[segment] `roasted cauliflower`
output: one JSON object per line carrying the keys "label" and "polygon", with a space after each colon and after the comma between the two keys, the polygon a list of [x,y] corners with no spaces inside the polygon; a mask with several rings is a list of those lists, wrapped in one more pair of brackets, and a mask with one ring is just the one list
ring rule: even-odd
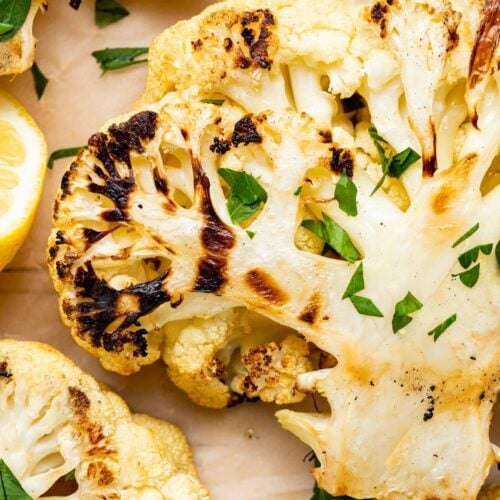
{"label": "roasted cauliflower", "polygon": [[[127,374],[164,356],[172,379],[200,403],[224,407],[245,378],[238,370],[245,361],[244,338],[281,374],[291,352],[294,366],[278,383],[293,393],[320,393],[331,404],[331,414],[303,414],[284,409],[277,414],[281,424],[312,447],[321,465],[313,471],[319,486],[331,494],[365,498],[475,498],[499,451],[487,438],[492,409],[500,383],[499,286],[500,189],[495,179],[500,132],[498,74],[498,2],[462,1],[446,2],[391,0],[356,7],[345,1],[232,0],[215,5],[191,21],[182,22],[159,37],[151,47],[149,85],[135,112],[112,121],[96,134],[64,175],[54,209],[54,229],[48,247],[48,262],[59,295],[62,315],[77,343],[98,357],[106,368]],[[247,333],[246,324],[256,314],[269,319],[271,339]],[[263,399],[282,399],[258,384],[265,375],[245,368]],[[307,359],[315,348],[330,358],[319,370]],[[214,397],[195,391],[203,379]],[[274,339],[276,324],[285,327],[277,343]]]}
{"label": "roasted cauliflower", "polygon": [[197,478],[189,447],[183,434],[173,425],[146,415],[132,414],[122,399],[75,366],[71,361],[59,352],[43,344],[0,339],[0,457],[29,496],[37,499],[50,490],[57,481],[73,471],[78,488],[70,498],[145,499],[209,499],[208,494]]}
{"label": "roasted cauliflower", "polygon": [[3,26],[0,35],[0,75],[16,74],[24,72],[31,67],[34,61],[35,47],[35,39],[33,33],[33,22],[38,11],[46,8],[46,1],[42,0],[35,0],[31,1],[19,0],[15,2],[11,0],[2,4]]}

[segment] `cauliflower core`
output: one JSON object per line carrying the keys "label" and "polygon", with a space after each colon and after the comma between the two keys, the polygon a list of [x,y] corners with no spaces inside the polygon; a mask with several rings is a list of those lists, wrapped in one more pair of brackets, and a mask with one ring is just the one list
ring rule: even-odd
{"label": "cauliflower core", "polygon": [[[173,380],[201,404],[222,407],[233,401],[236,394],[284,403],[310,392],[323,394],[331,406],[331,414],[306,414],[283,410],[277,414],[282,425],[312,447],[321,465],[313,471],[320,487],[335,495],[382,499],[475,498],[498,453],[487,437],[492,409],[499,386],[499,268],[494,254],[500,232],[500,189],[495,181],[500,132],[497,35],[498,2],[416,2],[397,0],[353,8],[348,1],[238,0],[217,4],[192,20],[178,24],[157,39],[151,48],[149,85],[136,111],[103,128],[65,173],[54,209],[54,229],[49,243],[48,261],[60,299],[62,315],[77,342],[100,359],[105,367],[127,375],[163,357]],[[406,150],[417,156],[408,168],[389,172],[387,164]],[[312,369],[310,347],[319,348],[330,360],[322,369]],[[242,178],[246,188],[230,184]]]}
{"label": "cauliflower core", "polygon": [[198,480],[189,447],[183,434],[174,426],[146,415],[131,414],[124,401],[81,370],[59,352],[43,344],[0,339],[0,457],[7,465],[27,493],[33,498],[40,498],[62,477],[73,471],[79,489],[70,498],[147,499],[208,499],[208,494]]}

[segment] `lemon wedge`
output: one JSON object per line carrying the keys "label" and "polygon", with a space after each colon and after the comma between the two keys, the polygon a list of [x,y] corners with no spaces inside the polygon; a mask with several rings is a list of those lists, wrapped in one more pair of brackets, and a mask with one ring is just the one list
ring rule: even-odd
{"label": "lemon wedge", "polygon": [[27,111],[12,97],[0,90],[0,271],[10,262],[24,241],[31,227],[41,195],[47,160],[47,148],[43,134]]}

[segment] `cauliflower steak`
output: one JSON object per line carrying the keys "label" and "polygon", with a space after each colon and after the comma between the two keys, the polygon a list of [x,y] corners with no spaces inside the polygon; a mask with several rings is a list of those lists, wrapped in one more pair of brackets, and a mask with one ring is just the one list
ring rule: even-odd
{"label": "cauliflower steak", "polygon": [[[126,374],[164,357],[171,378],[198,403],[223,408],[238,394],[279,402],[292,402],[307,393],[319,393],[329,401],[331,414],[306,414],[283,410],[277,414],[282,425],[312,447],[321,465],[313,471],[319,485],[333,495],[387,499],[474,499],[499,452],[487,435],[499,384],[499,234],[498,139],[500,135],[498,73],[498,2],[415,2],[396,0],[352,8],[347,1],[270,0],[251,3],[239,0],[215,5],[193,20],[181,23],[158,38],[151,49],[149,86],[136,111],[103,127],[65,173],[56,202],[48,259],[64,318],[78,344],[98,357],[106,368]],[[325,363],[311,362],[315,348],[330,359]]]}
{"label": "cauliflower steak", "polygon": [[0,457],[30,497],[38,498],[48,492],[59,479],[73,472],[78,488],[71,498],[88,499],[95,498],[118,499],[208,499],[208,494],[198,480],[189,447],[182,433],[173,425],[146,415],[131,414],[123,400],[80,369],[59,352],[43,344],[0,339]]}

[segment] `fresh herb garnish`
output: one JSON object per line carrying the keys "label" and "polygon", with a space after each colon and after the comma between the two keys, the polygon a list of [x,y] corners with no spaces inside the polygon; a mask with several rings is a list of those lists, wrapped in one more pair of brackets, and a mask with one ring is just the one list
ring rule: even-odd
{"label": "fresh herb garnish", "polygon": [[493,248],[493,244],[483,244],[485,245],[480,245],[473,248],[467,251],[460,255],[458,259],[461,265],[466,270],[471,264],[476,262],[479,256],[479,252],[481,252],[485,255],[490,255]]}
{"label": "fresh herb garnish", "polygon": [[356,199],[357,195],[357,190],[356,186],[350,178],[349,178],[344,171],[341,176],[336,185],[334,197],[338,202],[340,209],[344,211],[348,215],[352,216],[356,216],[358,212],[357,209]]}
{"label": "fresh herb garnish", "polygon": [[115,0],[95,0],[95,22],[98,27],[105,27],[111,24],[120,20],[129,15],[129,11],[123,7],[120,3]]}
{"label": "fresh herb garnish", "polygon": [[303,187],[302,185],[301,185],[297,187],[293,194],[295,195],[293,196],[299,196],[301,194]]}
{"label": "fresh herb garnish", "polygon": [[379,317],[383,317],[382,313],[373,302],[370,298],[354,295],[349,297],[352,303],[356,309],[359,314],[370,316]]}
{"label": "fresh herb garnish", "polygon": [[45,76],[41,71],[36,62],[31,67],[32,76],[33,74],[34,83],[38,99],[41,99],[48,83],[48,79]]}
{"label": "fresh herb garnish", "polygon": [[225,100],[226,99],[203,99],[199,101],[202,103],[209,104],[211,104],[217,106],[221,106],[224,104]]}
{"label": "fresh herb garnish", "polygon": [[372,196],[382,186],[387,176],[399,179],[402,174],[412,165],[421,158],[419,154],[416,151],[409,147],[400,152],[395,155],[391,151],[386,157],[386,150],[383,144],[388,145],[388,142],[379,135],[374,127],[370,127],[369,132],[378,152],[381,162],[383,175],[371,193]]}
{"label": "fresh herb garnish", "polygon": [[0,459],[0,500],[32,500],[31,496],[28,495],[23,488],[12,472],[2,459]]}
{"label": "fresh herb garnish", "polygon": [[395,307],[395,311],[392,320],[392,325],[393,333],[397,333],[401,329],[411,322],[413,318],[409,316],[411,314],[421,309],[423,305],[420,301],[409,292],[402,300],[397,303]]}
{"label": "fresh herb garnish", "polygon": [[31,7],[31,0],[2,0],[0,3],[0,24],[1,28],[0,33],[0,42],[3,42],[13,38],[23,25],[27,17]]}
{"label": "fresh herb garnish", "polygon": [[464,272],[455,274],[452,274],[452,277],[458,277],[463,284],[469,288],[473,288],[477,282],[479,278],[480,270],[480,262],[478,264]]}
{"label": "fresh herb garnish", "polygon": [[50,156],[47,165],[49,169],[53,169],[54,163],[57,160],[64,158],[76,156],[81,150],[86,148],[88,146],[78,146],[80,147],[67,148],[54,151]]}
{"label": "fresh herb garnish", "polygon": [[232,222],[236,224],[243,222],[256,213],[260,209],[261,203],[267,202],[267,193],[254,176],[245,172],[237,171],[225,168],[219,168],[218,173],[231,189],[227,202],[227,206]]}
{"label": "fresh herb garnish", "polygon": [[454,248],[474,234],[479,228],[480,227],[479,223],[477,223],[473,226],[457,240],[453,243],[452,248]]}
{"label": "fresh herb garnish", "polygon": [[354,262],[360,258],[360,254],[352,242],[347,232],[327,215],[323,212],[323,221],[315,220],[304,220],[301,225],[312,232],[326,243],[341,256],[350,262]]}
{"label": "fresh herb garnish", "polygon": [[434,341],[437,341],[440,336],[455,322],[457,318],[457,314],[454,314],[448,318],[432,330],[428,332],[428,335],[434,337]]}
{"label": "fresh herb garnish", "polygon": [[246,232],[250,239],[253,239],[254,238],[256,233],[252,231],[248,230]]}
{"label": "fresh herb garnish", "polygon": [[363,263],[361,262],[354,272],[344,293],[342,299],[348,298],[354,295],[360,291],[364,290],[365,285],[364,282],[363,267]]}
{"label": "fresh herb garnish", "polygon": [[495,249],[495,254],[497,263],[500,268],[500,241],[499,241],[496,246]]}
{"label": "fresh herb garnish", "polygon": [[64,477],[63,477],[65,481],[71,481],[75,479],[75,468],[64,475]]}
{"label": "fresh herb garnish", "polygon": [[136,48],[107,48],[103,50],[95,51],[91,54],[99,64],[103,74],[108,71],[112,70],[116,70],[137,64],[147,62],[147,58],[137,60],[136,58],[149,52],[147,47],[138,47]]}

